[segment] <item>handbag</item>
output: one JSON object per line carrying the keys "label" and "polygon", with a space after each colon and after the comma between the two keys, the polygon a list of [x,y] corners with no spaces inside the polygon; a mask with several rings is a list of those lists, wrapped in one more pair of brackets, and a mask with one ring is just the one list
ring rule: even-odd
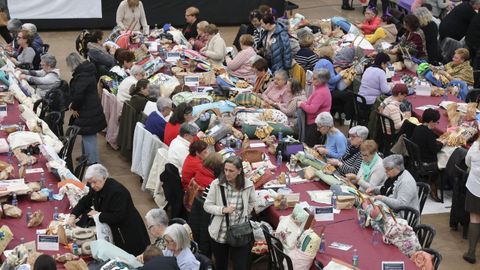
{"label": "handbag", "polygon": [[278,145],[276,149],[276,155],[278,155],[278,152],[281,151],[283,160],[288,161],[290,160],[290,156],[295,154],[301,151],[304,151],[304,145],[300,142],[296,141],[292,142],[283,140],[278,143]]}
{"label": "handbag", "polygon": [[[226,238],[227,244],[233,247],[243,247],[253,242],[253,231],[250,223],[247,217],[245,216],[245,223],[238,223],[230,226],[229,221],[229,214],[225,214],[227,227]],[[222,199],[224,206],[227,206],[224,186],[220,186]]]}
{"label": "handbag", "polygon": [[204,190],[204,188],[197,183],[194,178],[190,180],[190,181],[184,196],[184,205],[187,211],[190,212],[194,200],[196,196],[200,197]]}

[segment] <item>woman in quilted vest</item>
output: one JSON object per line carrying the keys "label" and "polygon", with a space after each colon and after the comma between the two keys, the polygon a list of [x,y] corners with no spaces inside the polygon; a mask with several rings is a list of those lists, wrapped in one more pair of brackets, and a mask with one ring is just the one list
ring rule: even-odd
{"label": "woman in quilted vest", "polygon": [[262,55],[269,61],[272,72],[282,69],[287,71],[291,69],[292,65],[292,51],[290,43],[290,38],[288,32],[288,28],[284,24],[280,22],[276,22],[274,16],[271,14],[265,14],[262,18],[262,26],[265,30],[262,37],[260,47],[260,54]]}

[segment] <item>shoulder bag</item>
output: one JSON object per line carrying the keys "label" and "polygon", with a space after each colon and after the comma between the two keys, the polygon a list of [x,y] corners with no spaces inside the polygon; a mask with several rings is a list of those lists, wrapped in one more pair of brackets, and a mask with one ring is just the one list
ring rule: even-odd
{"label": "shoulder bag", "polygon": [[[245,223],[239,223],[232,225],[229,224],[229,214],[225,214],[227,227],[226,238],[227,244],[233,247],[242,247],[247,245],[253,243],[253,231],[250,223],[247,216],[245,216]],[[227,205],[224,186],[220,186],[222,199],[225,208]],[[241,215],[238,220],[240,222]],[[242,201],[243,204],[243,198]]]}

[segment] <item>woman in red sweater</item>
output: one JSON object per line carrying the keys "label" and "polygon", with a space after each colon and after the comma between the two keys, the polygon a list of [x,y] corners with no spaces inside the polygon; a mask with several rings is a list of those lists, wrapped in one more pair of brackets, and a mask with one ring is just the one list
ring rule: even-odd
{"label": "woman in red sweater", "polygon": [[364,14],[365,16],[365,21],[362,23],[357,24],[357,26],[365,35],[369,34],[373,34],[378,27],[380,26],[381,22],[381,18],[377,16],[377,9],[374,7],[371,7],[367,8]]}
{"label": "woman in red sweater", "polygon": [[186,103],[181,103],[177,106],[176,106],[171,117],[170,118],[165,127],[164,136],[164,143],[169,146],[172,140],[176,138],[179,133],[180,127],[184,122],[190,122],[193,118],[192,114],[193,110],[192,106]]}
{"label": "woman in red sweater", "polygon": [[208,187],[214,179],[215,179],[221,174],[223,167],[223,159],[222,155],[216,152],[214,152],[209,154],[203,161],[201,169],[196,171],[194,178],[198,185],[204,189]]}
{"label": "woman in red sweater", "polygon": [[195,175],[195,173],[202,168],[202,163],[205,158],[209,153],[208,148],[208,144],[203,141],[199,140],[190,144],[189,149],[189,155],[186,157],[183,165],[181,174],[182,178],[182,182],[185,192],[191,180]]}
{"label": "woman in red sweater", "polygon": [[308,99],[304,102],[299,105],[306,113],[305,143],[310,147],[312,147],[317,144],[318,144],[321,137],[321,135],[318,131],[316,126],[315,121],[316,116],[322,112],[330,112],[331,107],[332,103],[332,99],[330,91],[327,84],[330,78],[330,72],[326,69],[319,69],[314,71],[312,79],[313,86],[315,87],[314,91]]}

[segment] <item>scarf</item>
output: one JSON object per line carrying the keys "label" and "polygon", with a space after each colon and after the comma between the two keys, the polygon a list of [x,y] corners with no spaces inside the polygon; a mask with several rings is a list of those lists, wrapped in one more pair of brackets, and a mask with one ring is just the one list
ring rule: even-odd
{"label": "scarf", "polygon": [[361,167],[363,171],[363,179],[366,181],[369,177],[373,168],[377,161],[379,157],[377,153],[376,152],[373,158],[370,162],[367,163],[363,161],[362,160]]}
{"label": "scarf", "polygon": [[263,93],[265,89],[264,85],[269,82],[270,77],[270,73],[269,75],[268,71],[267,71],[264,76],[257,78],[255,85],[252,91],[254,93]]}
{"label": "scarf", "polygon": [[403,173],[405,171],[401,171],[397,176],[391,178],[387,178],[387,179],[384,184],[381,188],[380,190],[380,194],[388,197],[390,195],[393,193],[394,184],[397,180]]}

